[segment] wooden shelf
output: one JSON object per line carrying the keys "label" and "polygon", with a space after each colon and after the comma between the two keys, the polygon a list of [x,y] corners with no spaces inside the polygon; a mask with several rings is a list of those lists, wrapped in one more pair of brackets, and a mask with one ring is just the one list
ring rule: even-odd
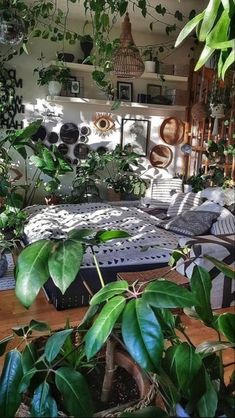
{"label": "wooden shelf", "polygon": [[[65,103],[85,105],[97,105],[101,106],[112,107],[114,102],[112,101],[95,99],[75,97],[57,96],[47,96],[47,101],[57,103]],[[175,105],[159,105],[143,103],[127,102],[121,102],[120,107],[123,108],[146,110],[157,110],[155,109],[162,110],[181,111],[185,111],[185,106]]]}
{"label": "wooden shelf", "polygon": [[[144,72],[140,78],[143,79],[147,79],[157,81],[161,80],[163,76],[165,81],[172,82],[183,83],[187,83],[188,79],[188,77],[175,75],[168,75],[153,73]],[[90,73],[94,71],[94,66],[92,65],[75,63],[71,62],[72,63],[64,63],[65,67],[68,68],[73,71],[83,72]],[[46,65],[51,66],[56,66],[58,65],[56,61],[51,61]]]}

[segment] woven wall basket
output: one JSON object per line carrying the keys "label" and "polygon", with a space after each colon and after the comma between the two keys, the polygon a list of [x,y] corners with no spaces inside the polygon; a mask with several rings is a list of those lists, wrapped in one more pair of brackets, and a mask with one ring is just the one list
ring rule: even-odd
{"label": "woven wall basket", "polygon": [[175,146],[179,144],[183,141],[184,137],[184,128],[185,130],[184,124],[181,120],[174,117],[170,117],[165,119],[161,125],[160,130],[160,135],[164,142],[170,145]]}
{"label": "woven wall basket", "polygon": [[165,168],[169,166],[172,160],[173,156],[172,150],[168,146],[159,144],[160,145],[157,145],[151,150],[150,159],[152,166],[160,168]]}

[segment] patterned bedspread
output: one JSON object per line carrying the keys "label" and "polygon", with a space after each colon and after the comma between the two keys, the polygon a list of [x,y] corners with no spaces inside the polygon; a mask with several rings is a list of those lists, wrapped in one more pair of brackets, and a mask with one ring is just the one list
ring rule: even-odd
{"label": "patterned bedspread", "polygon": [[[117,207],[101,203],[91,203],[89,204],[48,206],[40,205],[29,207],[26,210],[29,215],[24,230],[28,243],[47,238],[58,238],[66,235],[68,231],[75,228],[79,229],[90,228],[94,230],[109,229],[118,229],[127,231],[130,235],[129,239],[116,240],[93,248],[102,267],[109,267],[117,265],[150,264],[167,263],[171,252],[177,246],[180,235],[161,229],[157,227],[158,220],[154,217],[138,209],[131,207]],[[82,267],[94,267],[93,260],[90,249],[87,249],[84,258]]]}

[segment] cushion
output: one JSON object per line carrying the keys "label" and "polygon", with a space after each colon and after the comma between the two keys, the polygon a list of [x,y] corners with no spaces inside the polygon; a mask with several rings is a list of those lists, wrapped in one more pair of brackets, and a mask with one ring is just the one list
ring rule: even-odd
{"label": "cushion", "polygon": [[195,211],[189,210],[179,215],[172,219],[159,221],[158,226],[171,231],[184,235],[188,236],[192,236],[201,235],[205,233],[210,229],[212,222],[216,220],[218,216],[218,213],[203,211]]}
{"label": "cushion", "polygon": [[151,200],[150,204],[160,208],[168,208],[169,205],[171,201],[173,195],[176,193],[182,192],[182,179],[176,178],[170,178],[168,179],[157,179],[152,181],[152,185]]}
{"label": "cushion", "polygon": [[197,193],[197,196],[201,198],[204,198],[208,200],[212,201],[221,205],[222,206],[224,206],[225,202],[225,198],[223,190],[219,187],[209,187]]}
{"label": "cushion", "polygon": [[235,232],[235,217],[230,211],[225,208],[224,207],[221,213],[216,222],[212,225],[211,232],[214,235],[227,235],[234,234]]}
{"label": "cushion", "polygon": [[223,206],[222,206],[217,203],[210,201],[206,201],[199,206],[193,209],[196,211],[207,211],[216,213],[221,214],[221,213],[224,209]]}
{"label": "cushion", "polygon": [[225,206],[229,207],[230,206],[234,204],[235,202],[235,189],[233,188],[226,188],[224,189],[223,190],[224,196],[224,200]]}
{"label": "cushion", "polygon": [[175,194],[172,198],[167,212],[167,216],[171,217],[175,217],[183,212],[195,207],[201,205],[202,201],[195,193],[192,192],[184,194],[185,193],[179,193]]}

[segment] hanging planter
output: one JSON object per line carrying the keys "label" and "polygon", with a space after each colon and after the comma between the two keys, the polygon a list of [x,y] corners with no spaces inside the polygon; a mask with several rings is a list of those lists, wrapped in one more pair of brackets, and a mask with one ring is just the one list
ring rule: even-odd
{"label": "hanging planter", "polygon": [[26,30],[25,25],[23,21],[17,14],[14,9],[12,9],[7,8],[1,11],[0,12],[0,44],[7,45],[18,45],[23,39],[26,33]]}

